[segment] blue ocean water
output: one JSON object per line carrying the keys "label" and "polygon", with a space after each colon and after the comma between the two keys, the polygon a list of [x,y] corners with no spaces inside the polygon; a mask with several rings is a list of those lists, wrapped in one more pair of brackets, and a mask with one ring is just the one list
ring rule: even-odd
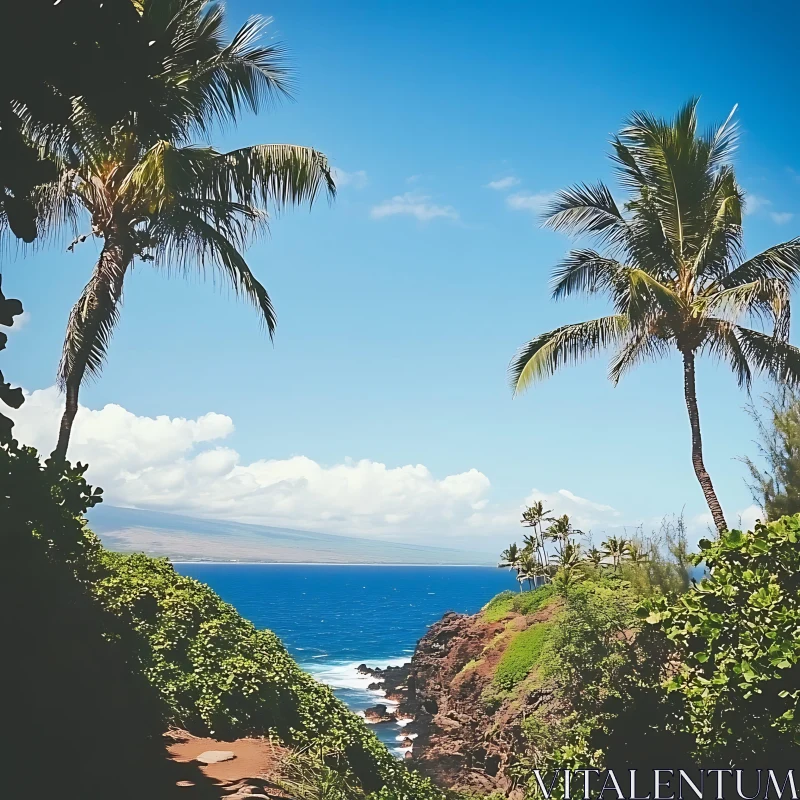
{"label": "blue ocean water", "polygon": [[[178,571],[207,584],[257,626],[273,630],[304,669],[332,687],[337,695],[356,713],[383,701],[380,692],[366,690],[375,679],[357,674],[356,668],[361,662],[373,667],[398,665],[408,661],[420,636],[447,611],[474,613],[498,592],[518,588],[514,575],[508,571],[489,567],[451,567],[265,564],[218,564],[176,563]],[[402,738],[402,722],[375,725],[378,736],[399,755],[398,740]]]}

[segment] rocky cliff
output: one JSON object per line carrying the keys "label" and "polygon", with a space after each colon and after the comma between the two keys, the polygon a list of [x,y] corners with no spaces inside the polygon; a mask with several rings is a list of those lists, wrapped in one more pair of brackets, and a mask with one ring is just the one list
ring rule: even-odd
{"label": "rocky cliff", "polygon": [[544,676],[541,660],[545,641],[559,607],[558,602],[546,589],[520,596],[501,595],[475,616],[449,613],[431,627],[419,643],[408,669],[407,696],[399,711],[415,718],[406,730],[417,735],[410,756],[415,766],[442,787],[461,790],[513,792],[513,783],[510,768],[523,745],[522,728],[524,719],[534,710],[544,719],[559,712],[557,699]]}

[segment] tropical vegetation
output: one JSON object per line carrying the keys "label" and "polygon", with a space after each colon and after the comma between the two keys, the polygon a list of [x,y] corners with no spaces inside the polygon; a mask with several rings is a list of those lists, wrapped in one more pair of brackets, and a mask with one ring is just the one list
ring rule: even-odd
{"label": "tropical vegetation", "polygon": [[[763,373],[783,384],[796,385],[800,379],[800,350],[789,343],[790,297],[800,275],[800,238],[780,243],[757,255],[745,259],[742,226],[745,197],[729,161],[739,134],[731,116],[720,126],[705,134],[698,133],[697,100],[690,100],[669,122],[638,111],[612,141],[614,162],[626,200],[620,204],[605,183],[583,184],[559,192],[547,212],[545,224],[555,230],[594,239],[600,249],[589,247],[572,250],[554,270],[552,295],[556,300],[580,294],[607,296],[614,313],[589,321],[565,325],[539,335],[524,345],[509,366],[515,394],[564,367],[611,347],[614,351],[608,374],[615,385],[633,366],[677,352],[683,364],[684,393],[691,431],[692,464],[718,532],[728,527],[704,460],[696,386],[696,359],[706,354],[729,365],[741,387],[749,388],[754,374]],[[766,326],[764,331],[743,324],[749,322]]]}

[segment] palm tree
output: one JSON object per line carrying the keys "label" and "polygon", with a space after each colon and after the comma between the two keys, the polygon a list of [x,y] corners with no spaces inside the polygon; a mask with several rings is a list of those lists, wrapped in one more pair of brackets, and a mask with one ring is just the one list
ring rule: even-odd
{"label": "palm tree", "polygon": [[291,145],[256,145],[224,153],[207,146],[191,146],[193,134],[205,137],[217,126],[235,123],[243,110],[257,111],[265,101],[288,93],[288,81],[277,46],[260,44],[267,21],[256,17],[245,23],[229,41],[224,36],[222,7],[206,0],[141,0],[138,6],[160,68],[149,82],[149,103],[111,127],[100,123],[76,98],[67,135],[47,145],[61,167],[60,179],[42,191],[38,209],[43,227],[50,232],[89,213],[92,233],[78,237],[73,245],[91,235],[102,240],[102,250],[91,277],[69,318],[59,371],[59,383],[67,398],[54,457],[65,458],[83,381],[100,373],[119,316],[125,278],[136,259],[159,269],[205,274],[209,268],[254,305],[272,338],[276,322],[271,299],[241,254],[250,241],[267,227],[267,210],[313,201],[324,188],[332,198],[335,188],[326,157],[313,149]]}
{"label": "palm tree", "polygon": [[533,581],[541,574],[542,567],[538,560],[529,552],[523,551],[518,564],[518,573],[520,580],[527,580],[530,589],[533,585]]}
{"label": "palm tree", "polygon": [[597,569],[601,566],[604,557],[603,552],[596,547],[592,546],[586,552],[585,560]]}
{"label": "palm tree", "polygon": [[650,557],[641,546],[634,541],[628,543],[625,553],[625,561],[634,565],[640,566],[646,564],[650,561]]}
{"label": "palm tree", "polygon": [[543,566],[547,565],[547,557],[542,526],[543,522],[551,521],[550,515],[553,510],[545,510],[543,501],[539,500],[532,505],[526,508],[523,512],[521,522],[525,525],[534,529],[535,541],[533,546]]}
{"label": "palm tree", "polygon": [[[718,531],[727,529],[723,513],[704,463],[695,381],[695,357],[705,353],[728,363],[742,387],[749,387],[753,373],[763,372],[778,381],[796,386],[800,380],[800,350],[788,344],[790,293],[800,274],[800,239],[789,240],[745,261],[742,234],[743,195],[728,160],[737,140],[736,126],[729,120],[704,136],[697,133],[696,99],[685,105],[671,122],[636,112],[613,142],[615,164],[629,201],[620,207],[605,184],[575,186],[559,193],[548,211],[546,224],[555,230],[594,237],[601,249],[574,249],[554,271],[553,297],[559,299],[576,294],[604,294],[611,300],[615,312],[598,319],[563,326],[532,339],[519,351],[509,368],[515,394],[567,364],[577,362],[610,346],[616,349],[608,375],[614,384],[635,365],[677,350],[683,363],[684,391],[691,432],[693,466]],[[750,320],[765,325],[767,333],[738,324]]]}
{"label": "palm tree", "polygon": [[522,584],[519,578],[519,565],[522,552],[516,543],[512,543],[506,550],[501,553],[501,559],[498,565],[499,568],[506,568],[517,571],[517,576],[520,587],[520,591],[522,591]]}
{"label": "palm tree", "polygon": [[610,558],[615,571],[619,567],[623,559],[629,551],[630,543],[627,539],[614,536],[609,536],[606,541],[601,543],[602,553],[603,557]]}
{"label": "palm tree", "polygon": [[556,542],[559,554],[563,553],[566,547],[571,544],[570,537],[580,535],[582,535],[582,531],[573,528],[569,516],[565,514],[559,517],[554,518],[544,534],[550,540]]}

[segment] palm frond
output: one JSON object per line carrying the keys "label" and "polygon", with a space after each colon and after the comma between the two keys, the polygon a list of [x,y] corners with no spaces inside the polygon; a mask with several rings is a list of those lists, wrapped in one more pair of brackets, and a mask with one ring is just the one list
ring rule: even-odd
{"label": "palm frond", "polygon": [[727,320],[707,316],[702,322],[703,338],[702,351],[727,363],[736,377],[739,387],[749,391],[752,380],[752,372],[748,361],[748,357],[739,340],[736,326]]}
{"label": "palm frond", "polygon": [[108,348],[119,317],[124,277],[127,264],[109,256],[104,249],[92,276],[70,313],[58,373],[58,385],[63,389],[77,378],[81,384],[88,378],[99,376],[106,358]]}
{"label": "palm frond", "polygon": [[555,267],[552,280],[552,298],[559,299],[582,292],[589,294],[593,294],[603,290],[612,290],[626,285],[626,268],[619,262],[614,259],[606,257],[591,249],[571,250],[563,261]]}
{"label": "palm frond", "polygon": [[610,363],[608,376],[613,384],[617,385],[623,376],[633,368],[646,361],[667,356],[670,351],[670,342],[647,330],[636,332],[620,349]]}
{"label": "palm frond", "polygon": [[336,188],[327,157],[315,149],[293,145],[271,144],[254,146],[232,151],[223,155],[221,164],[216,173],[220,196],[235,197],[241,202],[251,204],[260,200],[265,206],[272,205],[278,208],[305,203],[312,204],[321,191],[325,191],[330,199],[335,198]]}
{"label": "palm frond", "polygon": [[[148,233],[157,246],[154,257],[155,265],[162,268],[199,269],[212,268],[232,287],[236,294],[250,301],[258,310],[271,339],[274,335],[277,321],[271,300],[265,288],[257,279],[239,250],[250,230],[249,221],[240,219],[243,207],[218,205],[214,207],[175,208],[158,216]],[[208,218],[216,220],[212,225]]]}
{"label": "palm frond", "polygon": [[554,230],[578,236],[585,235],[594,236],[601,242],[622,246],[628,238],[627,224],[610,191],[602,182],[594,185],[581,184],[558,192],[545,213],[545,225]]}
{"label": "palm frond", "polygon": [[749,363],[757,372],[764,373],[777,382],[793,388],[800,386],[800,350],[789,343],[757,331],[736,325],[735,331],[743,352]]}
{"label": "palm frond", "polygon": [[720,286],[725,289],[750,283],[762,279],[775,279],[783,282],[790,287],[796,286],[800,277],[800,236],[786,242],[773,246],[744,262],[720,281]]}
{"label": "palm frond", "polygon": [[560,367],[572,363],[576,363],[594,354],[607,347],[619,344],[628,333],[628,318],[623,315],[614,315],[576,324],[564,326],[536,337],[523,347],[512,361],[509,367],[510,381],[515,394],[523,392],[532,383],[550,376]]}
{"label": "palm frond", "polygon": [[657,316],[662,315],[669,319],[675,319],[681,316],[685,308],[685,304],[672,288],[663,284],[643,270],[639,269],[632,269],[627,272],[630,285],[630,298],[627,311],[632,327],[641,328],[647,328]]}

